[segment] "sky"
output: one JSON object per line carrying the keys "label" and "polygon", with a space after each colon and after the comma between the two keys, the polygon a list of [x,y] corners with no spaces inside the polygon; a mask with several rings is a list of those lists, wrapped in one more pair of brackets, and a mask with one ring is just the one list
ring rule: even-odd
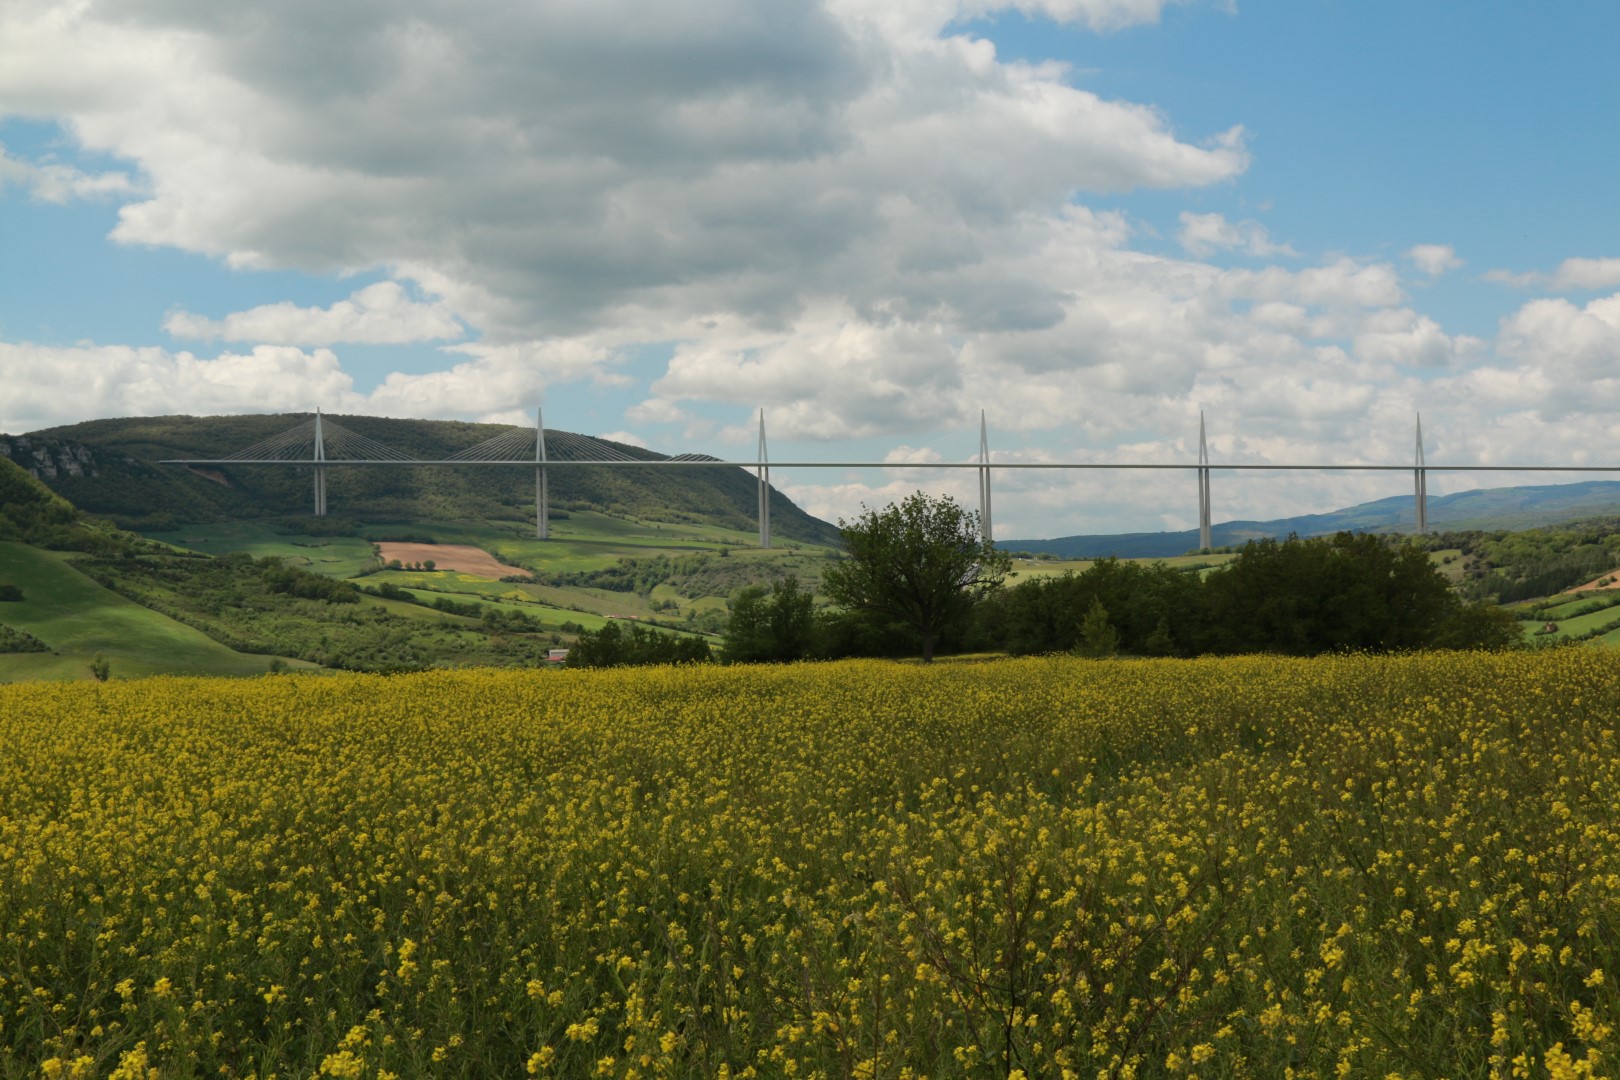
{"label": "sky", "polygon": [[[1620,69],[1620,6],[1601,0],[1537,6],[1508,0],[641,0],[288,0],[269,6],[198,0],[0,0],[0,430],[16,433],[106,416],[313,411],[527,423],[543,401],[547,428],[751,460],[762,408],[773,460],[960,462],[976,455],[981,412],[996,461],[1191,461],[1203,413],[1214,463],[1409,463],[1419,412],[1431,464],[1620,464]],[[1189,528],[1198,520],[1193,473],[1000,471],[994,476],[998,538]],[[1409,492],[1409,474],[1215,472],[1214,519],[1280,517]],[[975,503],[976,479],[966,470],[774,470],[777,487],[831,521],[922,489]],[[1548,476],[1434,473],[1430,495]]]}

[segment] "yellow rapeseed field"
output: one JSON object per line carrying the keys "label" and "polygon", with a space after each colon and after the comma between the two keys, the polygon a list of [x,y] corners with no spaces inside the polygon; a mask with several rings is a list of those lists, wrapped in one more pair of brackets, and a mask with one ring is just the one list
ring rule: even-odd
{"label": "yellow rapeseed field", "polygon": [[1560,650],[1534,654],[1118,662],[1019,660],[928,668],[881,663],[585,672],[490,672],[0,687],[0,1072],[3,1077],[1004,1077],[1620,1077],[1620,666],[1611,652]]}

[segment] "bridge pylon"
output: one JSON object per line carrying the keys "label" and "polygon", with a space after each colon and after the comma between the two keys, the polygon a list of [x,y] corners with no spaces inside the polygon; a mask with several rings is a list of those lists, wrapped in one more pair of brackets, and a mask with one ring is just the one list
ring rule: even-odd
{"label": "bridge pylon", "polygon": [[761,549],[771,549],[770,499],[770,487],[767,444],[765,425],[765,412],[762,406],[759,411],[759,425],[757,451],[759,545]]}
{"label": "bridge pylon", "polygon": [[314,423],[313,465],[314,473],[313,511],[315,517],[325,517],[327,503],[326,496],[326,466],[322,464],[325,460],[325,449],[321,411],[317,405]]}
{"label": "bridge pylon", "polygon": [[1426,474],[1425,459],[1420,412],[1416,419],[1414,483],[1414,515],[1415,531],[1417,535],[1424,535],[1427,531],[1426,498]]}
{"label": "bridge pylon", "polygon": [[1212,547],[1210,469],[1204,414],[1200,409],[1199,436],[1199,464],[1197,470],[1197,481],[1199,501],[1199,550],[1206,550]]}
{"label": "bridge pylon", "polygon": [[980,467],[978,471],[979,477],[980,519],[982,538],[987,545],[993,544],[991,474],[986,420],[984,410],[981,409],[980,441],[979,454]]}
{"label": "bridge pylon", "polygon": [[548,484],[547,456],[542,407],[537,406],[535,458],[536,510],[536,539],[549,539]]}

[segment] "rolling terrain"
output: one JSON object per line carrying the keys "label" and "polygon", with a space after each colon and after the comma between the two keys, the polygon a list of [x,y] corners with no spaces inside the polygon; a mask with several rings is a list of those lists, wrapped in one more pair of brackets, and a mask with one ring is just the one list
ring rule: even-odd
{"label": "rolling terrain", "polygon": [[[1430,531],[1476,531],[1521,530],[1620,513],[1620,481],[1590,481],[1577,483],[1484,489],[1428,498],[1427,517]],[[1264,521],[1240,520],[1216,523],[1210,534],[1214,547],[1239,546],[1251,539],[1321,536],[1344,531],[1369,532],[1411,532],[1413,525],[1413,500],[1405,494],[1328,512]],[[1003,550],[1056,555],[1068,559],[1086,559],[1112,556],[1122,558],[1159,558],[1183,555],[1198,548],[1197,530],[1170,532],[1080,535],[1045,539],[1013,539],[997,541]]]}

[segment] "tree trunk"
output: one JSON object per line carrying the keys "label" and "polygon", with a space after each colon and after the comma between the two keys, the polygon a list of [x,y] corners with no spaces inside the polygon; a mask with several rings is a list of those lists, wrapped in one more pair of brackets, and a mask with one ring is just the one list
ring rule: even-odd
{"label": "tree trunk", "polygon": [[922,658],[925,663],[931,663],[933,660],[934,652],[935,634],[926,632],[922,636]]}

